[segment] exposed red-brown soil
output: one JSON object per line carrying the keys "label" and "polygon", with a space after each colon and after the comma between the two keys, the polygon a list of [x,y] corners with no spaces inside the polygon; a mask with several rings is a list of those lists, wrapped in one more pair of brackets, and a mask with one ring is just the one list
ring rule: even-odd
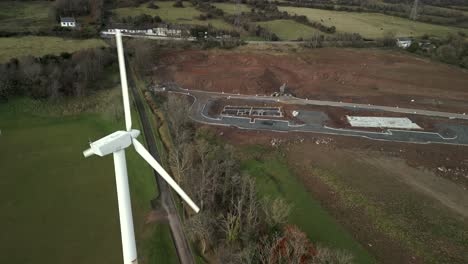
{"label": "exposed red-brown soil", "polygon": [[175,81],[185,88],[191,89],[249,94],[270,94],[278,91],[282,83],[287,83],[289,90],[299,97],[375,104],[463,112],[468,106],[463,100],[468,98],[468,73],[460,69],[392,51],[326,48],[286,54],[273,54],[253,52],[217,51],[172,51],[161,54],[160,61],[156,73],[162,81]]}

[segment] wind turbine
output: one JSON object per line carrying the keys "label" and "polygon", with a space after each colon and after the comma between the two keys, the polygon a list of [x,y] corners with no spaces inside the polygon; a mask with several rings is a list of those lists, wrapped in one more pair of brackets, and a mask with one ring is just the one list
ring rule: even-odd
{"label": "wind turbine", "polygon": [[116,35],[116,40],[121,81],[122,92],[126,127],[126,131],[117,131],[90,144],[90,148],[83,152],[84,156],[88,157],[92,155],[104,156],[113,153],[115,171],[121,234],[124,264],[134,264],[138,263],[137,256],[130,196],[125,153],[125,148],[133,145],[137,153],[156,170],[159,174],[188,204],[195,212],[199,212],[199,208],[162,167],[136,138],[140,135],[140,131],[131,128],[131,115],[126,72],[121,32],[117,30]]}

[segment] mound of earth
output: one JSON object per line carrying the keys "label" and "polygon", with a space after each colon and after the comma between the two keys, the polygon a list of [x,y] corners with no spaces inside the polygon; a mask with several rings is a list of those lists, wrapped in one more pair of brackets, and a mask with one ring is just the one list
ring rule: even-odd
{"label": "mound of earth", "polygon": [[226,51],[171,51],[161,55],[156,73],[158,77],[164,81],[175,81],[184,88],[200,90],[248,94],[269,94],[279,91],[279,88],[284,82],[296,96],[315,99],[344,101],[440,110],[462,111],[468,107],[467,103],[460,100],[468,97],[468,73],[458,68],[425,60],[398,52],[377,50],[324,48],[295,53],[276,55],[264,53],[253,53]]}

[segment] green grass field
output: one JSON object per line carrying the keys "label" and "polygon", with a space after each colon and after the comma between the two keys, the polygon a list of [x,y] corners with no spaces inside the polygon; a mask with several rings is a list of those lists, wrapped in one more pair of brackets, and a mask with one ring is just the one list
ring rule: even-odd
{"label": "green grass field", "polygon": [[227,14],[236,14],[244,12],[248,13],[251,9],[250,7],[244,4],[236,5],[237,4],[227,3],[213,3],[214,6],[222,10]]}
{"label": "green grass field", "polygon": [[98,47],[107,45],[102,39],[88,39],[84,40],[66,39],[55,37],[31,36],[27,36],[25,37],[16,37],[0,38],[0,63],[5,62],[12,58],[17,58],[25,56],[34,56],[38,57],[50,54],[55,54],[57,55],[63,52],[74,52],[83,49]]}
{"label": "green grass field", "polygon": [[[74,102],[58,103],[52,108],[53,102],[40,102],[27,99],[16,99],[7,103],[0,103],[0,149],[0,166],[3,172],[0,178],[0,209],[2,213],[0,223],[4,228],[0,237],[0,246],[3,250],[0,256],[0,263],[50,263],[52,258],[54,263],[122,263],[121,247],[114,172],[112,156],[83,158],[82,152],[88,146],[88,140],[95,140],[123,127],[123,120],[113,122],[100,112],[105,112],[105,108],[93,108],[94,98],[89,98],[85,104],[91,108],[87,113],[73,114]],[[150,209],[150,200],[155,197],[156,192],[151,168],[139,157],[133,149],[129,148],[126,152],[137,242],[143,263],[158,263],[158,256],[166,256],[169,262],[177,259],[172,243],[167,225],[144,225],[144,216]],[[114,90],[100,96],[119,98],[120,94]],[[135,129],[139,128],[138,116],[134,110],[133,122]]]}
{"label": "green grass field", "polygon": [[0,31],[9,32],[18,32],[35,31],[52,28],[55,22],[54,18],[50,16],[50,12],[53,2],[47,1],[2,1],[0,4]]}
{"label": "green grass field", "polygon": [[444,36],[450,33],[456,33],[460,31],[468,33],[468,29],[463,29],[411,21],[412,20],[375,13],[342,12],[307,8],[289,7],[279,7],[279,11],[286,11],[291,14],[303,15],[307,16],[310,20],[320,22],[328,26],[335,26],[338,32],[345,32],[358,33],[367,38],[378,38],[383,37],[386,32],[394,32],[398,36],[420,36],[427,34],[437,36]]}
{"label": "green grass field", "polygon": [[259,22],[256,24],[268,29],[272,32],[276,34],[281,40],[296,40],[299,38],[306,38],[310,37],[316,33],[324,34],[318,30],[309,26],[307,26],[291,20],[273,20],[271,21]]}
{"label": "green grass field", "polygon": [[[352,237],[348,232],[335,221],[333,217],[324,210],[317,201],[313,199],[303,185],[290,172],[286,164],[280,158],[278,153],[272,153],[262,147],[251,146],[241,149],[244,159],[241,165],[243,169],[256,179],[256,185],[261,195],[265,197],[281,197],[293,205],[292,211],[290,216],[289,223],[299,226],[308,236],[313,241],[333,248],[337,248],[346,250],[354,255],[354,263],[374,263],[375,261],[371,255],[356,241]],[[252,158],[252,155],[262,158],[258,159]]]}
{"label": "green grass field", "polygon": [[173,7],[174,1],[170,1],[166,2],[157,2],[157,5],[161,8],[155,9],[147,8],[147,3],[143,4],[138,7],[130,7],[114,9],[113,14],[119,17],[136,16],[143,14],[146,14],[152,16],[159,16],[163,21],[178,24],[205,25],[211,24],[214,28],[225,29],[229,30],[234,28],[229,24],[220,19],[212,19],[203,21],[196,18],[202,13],[194,8],[190,2],[184,2],[184,8],[177,8]]}

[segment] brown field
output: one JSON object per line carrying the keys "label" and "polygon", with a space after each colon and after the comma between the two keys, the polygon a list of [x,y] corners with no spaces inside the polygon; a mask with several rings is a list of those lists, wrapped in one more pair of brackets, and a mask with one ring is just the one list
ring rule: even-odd
{"label": "brown field", "polygon": [[[263,145],[275,150],[270,143],[274,139],[282,143],[278,150],[284,155],[287,165],[308,189],[313,197],[319,201],[381,263],[465,263],[468,259],[465,250],[466,236],[468,232],[468,173],[467,147],[439,145],[424,145],[370,141],[364,139],[336,136],[326,136],[304,133],[285,133],[265,132],[213,127],[213,129],[226,140],[240,149],[247,145]],[[438,169],[444,167],[443,172]]]}
{"label": "brown field", "polygon": [[[278,90],[282,83],[287,83],[288,87],[299,97],[328,100],[354,102],[427,109],[463,112],[468,108],[468,103],[460,101],[468,97],[468,73],[461,69],[393,51],[325,48],[305,51],[271,54],[273,53],[245,51],[188,51],[166,52],[161,55],[160,64],[156,72],[157,76],[166,81],[175,81],[185,88],[192,89],[249,94],[270,94]],[[416,99],[413,104],[410,99]]]}

